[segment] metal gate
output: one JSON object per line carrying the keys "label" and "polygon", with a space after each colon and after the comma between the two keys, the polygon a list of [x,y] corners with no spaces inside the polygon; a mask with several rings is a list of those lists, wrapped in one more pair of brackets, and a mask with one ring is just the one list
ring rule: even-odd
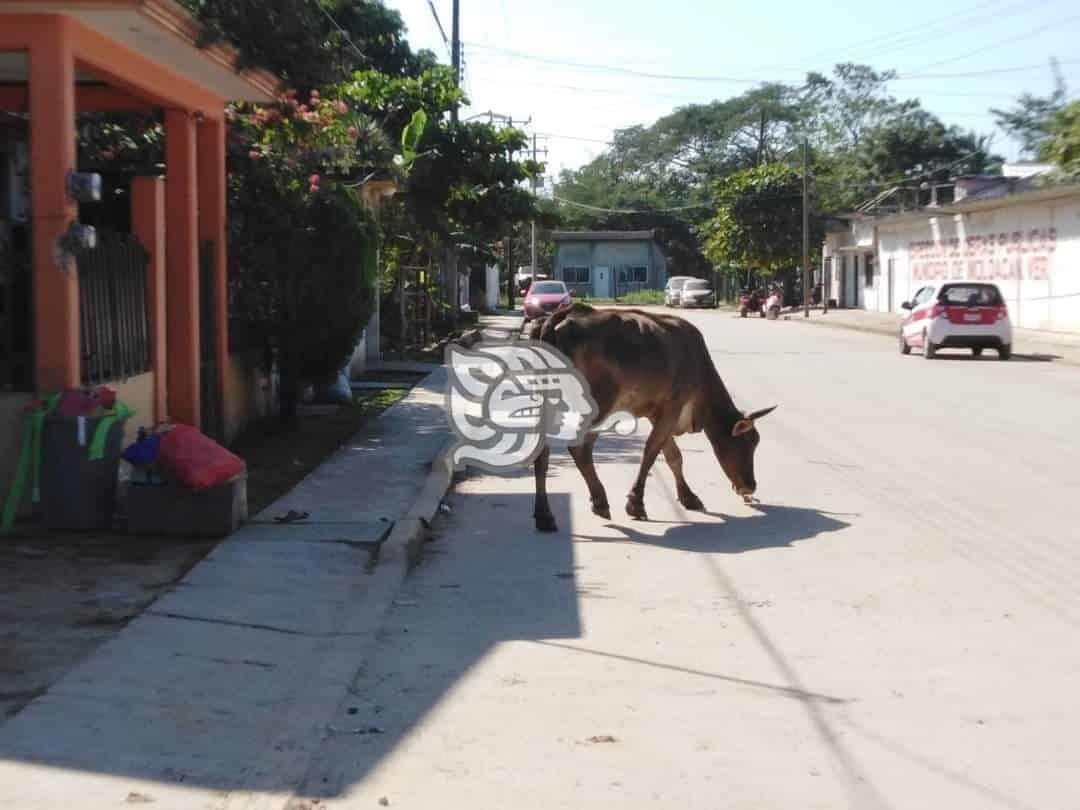
{"label": "metal gate", "polygon": [[77,261],[79,290],[82,383],[88,385],[124,380],[150,371],[152,355],[147,303],[147,273],[148,254],[135,237],[129,234],[110,234],[102,237],[98,246],[79,255]]}

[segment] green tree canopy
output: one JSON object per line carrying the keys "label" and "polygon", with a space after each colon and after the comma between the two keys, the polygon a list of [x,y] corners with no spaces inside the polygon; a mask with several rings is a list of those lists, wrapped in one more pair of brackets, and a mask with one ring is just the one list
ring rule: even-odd
{"label": "green tree canopy", "polygon": [[1080,101],[1074,101],[1061,109],[1048,122],[1046,128],[1046,138],[1040,146],[1040,156],[1056,163],[1063,173],[1073,178],[1080,177]]}
{"label": "green tree canopy", "polygon": [[[704,226],[706,256],[717,266],[754,270],[770,276],[801,264],[802,228],[802,176],[785,164],[767,163],[737,172],[713,185],[713,195],[718,202],[715,214]],[[810,237],[812,245],[820,241],[820,233],[816,232]]]}

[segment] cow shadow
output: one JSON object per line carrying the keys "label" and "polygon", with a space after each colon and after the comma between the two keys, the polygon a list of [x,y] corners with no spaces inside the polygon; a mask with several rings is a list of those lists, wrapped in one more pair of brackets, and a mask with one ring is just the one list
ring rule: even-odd
{"label": "cow shadow", "polygon": [[[738,554],[772,548],[789,548],[795,544],[845,529],[852,525],[838,516],[815,509],[775,505],[758,505],[754,516],[730,516],[719,513],[701,513],[715,520],[691,519],[684,521],[644,521],[639,523],[626,518],[626,523],[604,523],[605,528],[620,533],[623,537],[614,537],[575,533],[574,540],[594,542],[632,542],[672,550],[713,554]],[[665,524],[670,526],[659,535],[636,528],[641,525]]]}

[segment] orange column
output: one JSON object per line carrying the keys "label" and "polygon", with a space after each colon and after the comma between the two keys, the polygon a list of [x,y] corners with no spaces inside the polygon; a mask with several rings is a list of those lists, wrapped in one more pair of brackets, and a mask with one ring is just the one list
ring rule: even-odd
{"label": "orange column", "polygon": [[166,208],[168,220],[166,232],[166,313],[168,358],[167,363],[167,403],[169,418],[197,427],[201,426],[198,255],[198,219],[195,121],[187,111],[169,109],[165,113],[166,163]]}
{"label": "orange column", "polygon": [[167,387],[166,248],[165,185],[161,177],[137,177],[131,183],[131,207],[132,231],[149,254],[147,286],[147,302],[151,340],[151,354],[154,377],[154,422],[166,420],[168,414],[166,397]]}
{"label": "orange column", "polygon": [[78,278],[74,260],[66,260],[59,266],[54,255],[55,242],[77,217],[77,208],[67,196],[67,174],[76,167],[74,61],[70,31],[66,20],[58,16],[43,17],[29,49],[29,98],[31,114],[30,137],[31,186],[32,190],[33,270],[37,389],[45,393],[80,385],[80,324]]}
{"label": "orange column", "polygon": [[228,409],[227,399],[228,339],[228,306],[226,233],[227,201],[225,142],[226,125],[223,121],[206,119],[200,123],[198,129],[198,156],[199,234],[200,241],[214,242],[213,302],[217,344],[214,348],[216,363],[216,387],[219,399],[217,409],[220,425],[206,427],[223,429]]}

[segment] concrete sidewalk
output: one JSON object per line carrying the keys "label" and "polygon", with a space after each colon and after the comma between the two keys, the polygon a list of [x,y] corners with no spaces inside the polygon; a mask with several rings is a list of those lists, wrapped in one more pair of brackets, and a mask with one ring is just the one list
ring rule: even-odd
{"label": "concrete sidewalk", "polygon": [[[1080,334],[1065,333],[1015,328],[1014,333],[1014,354],[1036,359],[1051,360],[1073,364],[1080,364]],[[809,323],[836,327],[896,337],[899,331],[902,316],[898,314],[867,311],[858,309],[830,309],[827,314],[818,307],[810,310]],[[784,311],[783,317],[795,320],[804,320],[802,307]]]}
{"label": "concrete sidewalk", "polygon": [[[431,495],[432,464],[449,439],[443,410],[446,370],[440,367],[286,495],[217,547],[179,585],[0,729],[0,808],[114,808],[152,802],[155,808],[281,808],[308,765],[307,756],[334,727],[349,725],[347,710],[341,706],[405,574],[401,557],[372,566],[381,542],[424,517],[415,512],[417,499],[424,492],[432,517],[446,488]],[[292,509],[311,513],[307,521],[282,526],[271,519]]]}

